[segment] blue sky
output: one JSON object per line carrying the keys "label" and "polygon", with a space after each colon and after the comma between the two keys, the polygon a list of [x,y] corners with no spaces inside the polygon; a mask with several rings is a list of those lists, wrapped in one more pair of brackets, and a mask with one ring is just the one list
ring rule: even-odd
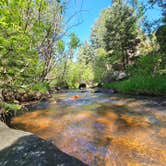
{"label": "blue sky", "polygon": [[[99,16],[101,12],[104,8],[106,8],[111,5],[111,0],[74,0],[70,0],[68,5],[67,6],[66,14],[66,18],[68,18],[72,15],[77,11],[81,9],[83,10],[81,13],[77,14],[76,18],[75,16],[72,22],[70,22],[70,25],[74,25],[76,23],[80,22],[82,23],[76,26],[71,29],[72,32],[76,33],[76,34],[82,42],[83,42],[90,39],[90,34],[91,28],[93,25],[95,21]],[[147,16],[149,20],[153,20],[157,19],[161,17],[161,9],[155,6],[154,9],[152,9],[147,12]],[[145,3],[148,1],[146,0],[141,0]],[[81,2],[83,1],[83,5]]]}

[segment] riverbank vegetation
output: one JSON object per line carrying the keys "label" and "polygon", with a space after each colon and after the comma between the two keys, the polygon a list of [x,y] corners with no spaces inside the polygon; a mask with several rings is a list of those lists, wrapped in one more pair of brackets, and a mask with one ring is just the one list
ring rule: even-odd
{"label": "riverbank vegetation", "polygon": [[[71,19],[67,20],[64,19],[64,9],[66,4],[61,3],[59,0],[48,1],[38,0],[34,1],[28,0],[9,0],[5,1],[1,1],[0,4],[0,98],[1,108],[7,110],[13,109],[14,105],[35,100],[38,100],[48,93],[50,86],[51,81],[56,78],[56,73],[53,72],[60,66],[62,58],[66,69],[67,58],[73,56],[74,50],[79,42],[74,33],[72,33],[69,38],[70,42],[68,44],[68,50],[64,53],[63,43],[61,41],[62,37],[64,37],[67,32],[70,28],[70,23]],[[67,72],[65,68],[63,72]],[[62,78],[64,77],[63,74],[61,74]],[[20,107],[14,107],[15,109]],[[54,78],[51,77],[54,75]]]}
{"label": "riverbank vegetation", "polygon": [[[94,73],[94,78],[98,79],[95,81],[104,82],[106,88],[110,88],[114,89],[119,92],[127,93],[132,94],[155,95],[162,95],[166,94],[166,44],[166,10],[165,6],[166,4],[162,1],[149,1],[146,7],[138,1],[134,1],[133,3],[127,3],[120,1],[114,1],[111,7],[106,8],[102,11],[100,17],[96,21],[91,31],[91,46],[94,51],[94,67],[93,65]],[[160,20],[152,22],[146,19],[146,11],[150,8],[155,6],[153,5],[158,5],[162,10],[162,17]]]}
{"label": "riverbank vegetation", "polygon": [[[155,95],[159,96],[166,94],[166,48],[165,44],[166,40],[166,22],[165,3],[162,1],[149,1],[145,6],[139,1],[126,2],[122,1],[117,1],[115,0],[110,7],[103,10],[93,26],[91,30],[91,38],[90,42],[86,41],[78,48],[77,57],[76,61],[69,63],[69,74],[66,73],[66,80],[74,87],[78,87],[76,83],[85,82],[90,85],[100,83],[104,83],[104,87],[114,89],[119,92],[132,94]],[[163,15],[160,20],[150,21],[146,19],[146,12],[156,6],[160,7]]]}
{"label": "riverbank vegetation", "polygon": [[[40,99],[50,91],[56,87],[71,88],[78,88],[79,83],[84,82],[90,86],[100,82],[104,83],[106,88],[108,87],[124,93],[158,95],[166,94],[166,16],[166,4],[162,1],[158,0],[154,1],[149,1],[146,7],[139,1],[132,1],[129,3],[122,1],[116,0],[112,2],[111,6],[103,10],[93,26],[91,30],[91,40],[81,43],[74,33],[69,33],[74,25],[69,25],[70,20],[74,17],[75,13],[67,21],[64,15],[67,3],[59,0],[48,1],[44,0],[37,0],[33,1],[29,0],[9,0],[0,2],[0,104],[1,109],[9,110],[18,108],[21,103]],[[146,19],[146,11],[150,8],[157,5],[163,10],[163,17],[157,22],[153,23]]]}

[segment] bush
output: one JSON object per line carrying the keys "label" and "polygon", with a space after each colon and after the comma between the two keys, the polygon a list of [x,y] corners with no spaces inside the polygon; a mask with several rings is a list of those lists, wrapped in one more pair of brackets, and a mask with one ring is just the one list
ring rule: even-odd
{"label": "bush", "polygon": [[16,110],[20,110],[22,106],[20,105],[11,103],[1,102],[0,104],[0,108],[2,108],[6,111],[9,112],[7,111]]}
{"label": "bush", "polygon": [[161,56],[159,55],[148,55],[144,56],[141,56],[138,60],[134,65],[128,67],[128,71],[129,75],[133,76],[136,75],[152,75],[156,73],[157,72],[159,72],[161,60]]}
{"label": "bush", "polygon": [[105,87],[111,88],[123,93],[134,94],[154,95],[165,95],[166,93],[166,75],[164,74],[164,70],[162,70],[161,65],[160,65],[162,61],[160,55],[147,55],[145,56],[141,56],[134,65],[130,66],[129,65],[128,72],[129,76],[130,76],[128,80],[125,80],[120,82],[116,82],[104,85],[107,86]]}
{"label": "bush", "polygon": [[46,83],[36,83],[38,84],[34,84],[31,89],[33,90],[31,91],[38,91],[42,93],[44,93],[48,92],[49,88],[49,85]]}

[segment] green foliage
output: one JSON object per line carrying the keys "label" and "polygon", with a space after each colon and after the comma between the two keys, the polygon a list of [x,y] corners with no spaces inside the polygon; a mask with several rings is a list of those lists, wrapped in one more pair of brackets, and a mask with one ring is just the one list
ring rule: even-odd
{"label": "green foliage", "polygon": [[157,75],[153,76],[143,75],[138,75],[133,77],[128,80],[123,81],[121,82],[117,82],[106,84],[105,87],[113,89],[115,89],[120,92],[124,93],[133,94],[153,95],[162,95],[166,94],[166,76],[164,75]]}
{"label": "green foliage", "polygon": [[135,64],[128,67],[128,71],[131,76],[138,75],[153,75],[160,71],[161,56],[159,55],[153,55],[149,54],[151,55],[142,56],[139,58]]}
{"label": "green foliage", "polygon": [[154,95],[162,95],[166,93],[166,75],[161,73],[160,66],[161,60],[161,56],[159,55],[145,55],[147,56],[142,56],[138,59],[136,63],[128,68],[128,71],[130,75],[130,77],[129,79],[124,81],[111,83],[105,86],[116,90],[123,93],[135,94]]}
{"label": "green foliage", "polygon": [[158,51],[159,47],[159,45],[157,41],[157,39],[155,33],[150,34],[148,37],[144,34],[142,34],[143,36],[141,37],[141,41],[139,45],[138,50],[140,55],[145,55],[152,54]]}
{"label": "green foliage", "polygon": [[74,34],[76,33],[71,33],[70,37],[70,41],[69,46],[71,49],[75,49],[79,46],[80,42],[76,35]]}
{"label": "green foliage", "polygon": [[[70,40],[67,46],[65,48],[65,43],[61,40],[58,41],[56,45],[56,52],[55,50],[57,60],[56,65],[56,69],[55,67],[51,74],[52,76],[56,75],[56,79],[55,77],[51,82],[51,85],[62,86],[60,87],[67,86],[73,87],[76,82],[73,81],[76,80],[75,75],[76,74],[72,71],[75,70],[74,62],[73,61],[75,52],[79,46],[80,44],[80,42],[76,35],[73,33],[71,33],[70,36]],[[73,74],[74,76],[71,75]]]}
{"label": "green foliage", "polygon": [[[69,46],[63,54],[64,54],[63,57],[56,67],[56,68],[52,74],[56,75],[56,79],[50,84],[54,85],[63,86],[67,85],[71,88],[78,88],[79,83],[84,82],[88,83],[93,81],[94,77],[93,66],[92,64],[94,60],[94,51],[90,44],[87,42],[85,42],[79,49],[77,53],[77,60],[76,57],[72,59],[75,50]],[[75,44],[78,46],[79,46],[79,44]],[[79,42],[75,42],[73,43],[77,43]],[[72,41],[69,42],[72,43]]]}
{"label": "green foliage", "polygon": [[87,65],[93,61],[94,57],[94,50],[90,44],[86,41],[85,41],[80,48],[78,54],[78,61],[81,63],[85,63],[83,64]]}
{"label": "green foliage", "polygon": [[105,47],[104,40],[104,36],[106,32],[106,26],[105,28],[106,19],[108,18],[109,14],[109,8],[106,9],[105,9],[101,12],[100,16],[97,20],[93,26],[91,30],[91,41],[93,48],[97,49],[98,48],[103,48]]}
{"label": "green foliage", "polygon": [[105,48],[108,52],[108,55],[111,56],[112,54],[117,55],[113,53],[118,52],[118,56],[119,54],[122,62],[125,69],[129,62],[129,55],[130,55],[136,52],[137,46],[139,42],[138,35],[139,27],[138,29],[137,23],[138,17],[137,19],[136,13],[133,8],[129,7],[129,6],[117,3],[116,3],[110,8],[109,12],[109,16],[106,20],[106,24],[105,25],[106,29],[106,33],[104,34],[104,38]]}
{"label": "green foliage", "polygon": [[159,27],[156,33],[158,44],[159,42],[160,47],[160,51],[163,53],[165,53],[166,51],[166,25],[163,25]]}
{"label": "green foliage", "polygon": [[2,108],[6,111],[9,112],[7,111],[16,110],[20,110],[22,106],[17,104],[10,103],[0,102],[0,108]]}
{"label": "green foliage", "polygon": [[[55,63],[54,58],[54,45],[56,41],[55,37],[59,39],[58,35],[60,35],[61,31],[62,18],[61,7],[60,1],[46,1],[38,0],[34,1],[20,0],[12,0],[8,1],[1,1],[0,4],[0,89],[2,93],[2,98],[4,101],[6,97],[12,102],[19,96],[22,91],[28,93],[34,91],[39,91],[46,92],[48,89],[48,85],[46,85],[48,75],[52,69]],[[61,42],[61,51],[63,46]]]}
{"label": "green foliage", "polygon": [[[64,30],[64,21],[63,14],[66,4],[62,1],[58,0],[54,1],[38,0],[33,1],[21,0],[0,1],[0,85],[1,97],[4,101],[1,105],[7,110],[20,109],[19,105],[5,103],[5,99],[11,103],[21,98],[20,96],[23,94],[22,98],[35,98],[34,94],[38,92],[45,93],[49,90],[50,83],[53,86],[58,85],[63,86],[68,85],[73,88],[78,87],[78,84],[82,82],[88,83],[95,82],[100,82],[116,70],[113,66],[123,64],[123,68],[117,70],[128,70],[129,79],[123,82],[111,84],[111,87],[116,88],[120,91],[124,92],[156,94],[158,95],[165,92],[165,63],[166,59],[165,38],[165,23],[163,20],[163,25],[159,27],[156,33],[152,33],[148,36],[140,29],[142,28],[139,24],[139,20],[143,13],[143,8],[139,6],[137,0],[128,1],[114,0],[112,6],[103,10],[100,16],[94,25],[91,31],[91,43],[85,42],[80,46],[80,41],[74,33],[70,34],[68,43],[65,43],[61,38],[66,30]],[[158,3],[163,9],[163,14],[165,11],[165,5],[159,0],[153,0],[151,4]],[[158,49],[160,44],[160,49]],[[141,56],[143,54],[146,56]]]}
{"label": "green foliage", "polygon": [[[138,52],[140,42],[142,42],[145,37],[141,29],[138,25],[138,23],[143,14],[143,9],[141,5],[136,1],[131,1],[131,3],[126,1],[113,1],[112,6],[107,8],[103,10],[100,16],[92,28],[91,33],[91,39],[92,45],[95,49],[102,48],[107,52],[107,63],[112,65],[117,64],[123,64],[120,66],[122,66],[120,70],[125,70],[132,59],[132,57],[136,55]],[[108,68],[111,69],[111,67]],[[109,70],[108,73],[110,72]]]}
{"label": "green foliage", "polygon": [[103,82],[103,81],[107,75],[107,56],[106,56],[107,54],[105,50],[101,48],[97,49],[96,48],[94,61],[93,65],[94,79],[95,82]]}
{"label": "green foliage", "polygon": [[40,92],[44,94],[44,93],[48,92],[49,88],[49,87],[48,83],[38,83],[34,84],[31,88],[33,92],[34,91]]}
{"label": "green foliage", "polygon": [[62,40],[58,40],[56,44],[57,47],[56,48],[57,50],[56,51],[61,54],[63,53],[65,49],[65,45],[63,41]]}
{"label": "green foliage", "polygon": [[[164,94],[166,89],[165,84],[166,59],[165,40],[165,23],[163,20],[163,25],[159,27],[156,33],[154,31],[149,31],[148,35],[143,32],[144,27],[139,23],[144,23],[141,21],[145,21],[143,16],[145,11],[143,6],[139,4],[139,1],[120,1],[115,0],[109,8],[103,10],[100,16],[94,25],[91,31],[91,39],[92,45],[95,50],[94,63],[93,62],[94,76],[95,80],[104,80],[103,78],[104,74],[107,78],[108,76],[108,81],[113,78],[114,73],[124,70],[128,74],[129,79],[124,81],[119,82],[109,83],[105,86],[116,89],[121,92],[126,93],[137,93],[157,95]],[[165,2],[156,0],[150,2],[153,4],[158,3],[159,6],[163,8],[163,13],[165,13]],[[99,56],[102,49],[105,53],[104,56]],[[146,21],[148,29],[152,29],[151,25],[148,25]]]}

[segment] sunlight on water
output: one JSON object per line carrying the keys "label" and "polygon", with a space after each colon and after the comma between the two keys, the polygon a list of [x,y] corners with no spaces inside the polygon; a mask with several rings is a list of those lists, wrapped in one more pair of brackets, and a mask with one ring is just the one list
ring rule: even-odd
{"label": "sunlight on water", "polygon": [[[35,110],[31,112],[28,112],[23,115],[13,118],[12,123],[13,127],[34,133],[45,139],[51,140],[55,145],[65,152],[76,157],[86,163],[93,166],[165,166],[166,160],[166,109],[160,106],[156,107],[150,101],[141,99],[127,98],[116,96],[106,96],[102,94],[96,94],[86,93],[82,94],[77,92],[77,93],[60,94],[55,96],[58,102],[55,104],[50,104],[47,109],[39,110]],[[74,98],[73,96],[77,95],[80,97]]]}

